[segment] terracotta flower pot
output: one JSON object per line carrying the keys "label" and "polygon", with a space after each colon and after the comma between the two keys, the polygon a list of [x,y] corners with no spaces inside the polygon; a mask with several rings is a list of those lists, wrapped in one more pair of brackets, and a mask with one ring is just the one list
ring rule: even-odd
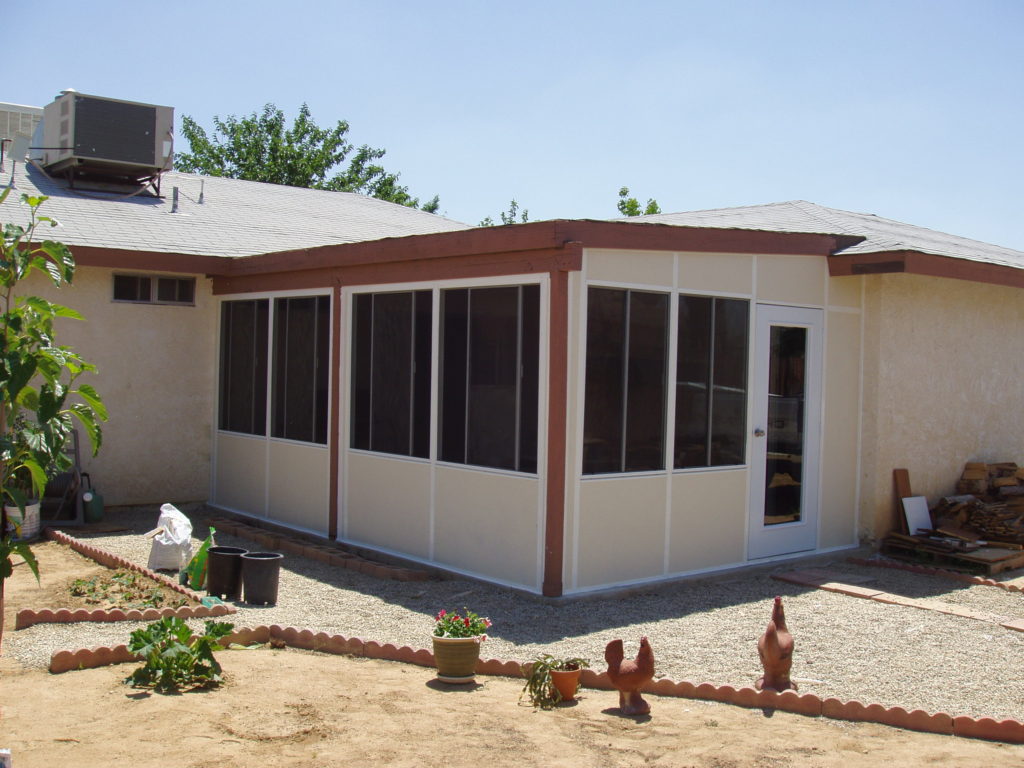
{"label": "terracotta flower pot", "polygon": [[552,683],[555,688],[560,694],[562,701],[573,701],[578,687],[581,670],[578,669],[574,670],[551,670],[550,674]]}
{"label": "terracotta flower pot", "polygon": [[437,678],[443,682],[457,684],[466,684],[474,682],[474,675],[477,661],[479,657],[481,640],[480,636],[464,638],[449,638],[432,636],[435,665],[438,671]]}

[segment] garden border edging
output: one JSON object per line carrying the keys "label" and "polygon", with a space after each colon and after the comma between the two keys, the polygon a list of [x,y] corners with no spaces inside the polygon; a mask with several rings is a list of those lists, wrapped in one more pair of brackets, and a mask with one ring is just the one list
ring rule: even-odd
{"label": "garden border edging", "polygon": [[[211,607],[203,606],[194,607],[134,609],[56,609],[23,609],[17,612],[15,620],[15,631],[41,623],[110,622],[123,621],[151,621],[166,616],[176,616],[181,619],[216,617],[237,613],[237,607],[225,603]],[[167,576],[143,567],[127,559],[86,543],[58,529],[45,527],[42,534],[44,538],[69,546],[73,550],[107,568],[131,570],[144,576],[179,594],[197,602],[203,599],[204,595],[190,589]]]}
{"label": "garden border edging", "polygon": [[[709,700],[749,708],[776,709],[802,715],[852,721],[869,722],[915,731],[982,739],[1018,744],[1024,743],[1024,723],[1013,718],[1000,721],[987,717],[953,716],[945,712],[929,713],[919,709],[910,711],[898,706],[887,708],[877,703],[864,704],[856,700],[844,702],[836,698],[822,699],[814,694],[798,694],[794,691],[777,692],[709,683],[694,683],[663,678],[645,685],[644,692],[660,696]],[[408,663],[426,667],[434,666],[434,655],[428,650],[336,635],[277,625],[242,628],[224,638],[223,643],[245,645],[264,643],[341,655],[347,655]],[[50,672],[56,674],[72,670],[98,667],[141,660],[124,645],[55,652],[51,657]],[[523,662],[494,659],[479,659],[476,674],[522,678]],[[591,689],[615,690],[607,674],[587,669],[581,673],[581,685]]]}

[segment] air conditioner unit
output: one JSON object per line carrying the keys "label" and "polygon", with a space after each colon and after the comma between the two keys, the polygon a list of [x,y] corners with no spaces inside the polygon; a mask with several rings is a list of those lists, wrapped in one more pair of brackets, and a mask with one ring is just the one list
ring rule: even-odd
{"label": "air conditioner unit", "polygon": [[145,179],[171,167],[172,159],[173,108],[100,97],[66,91],[44,108],[43,125],[43,166],[51,173],[71,172],[135,180]]}

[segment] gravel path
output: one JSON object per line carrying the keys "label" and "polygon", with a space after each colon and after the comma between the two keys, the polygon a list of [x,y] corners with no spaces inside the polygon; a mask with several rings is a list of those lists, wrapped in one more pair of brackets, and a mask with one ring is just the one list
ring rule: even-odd
{"label": "gravel path", "polygon": [[[750,685],[762,674],[755,644],[770,617],[772,596],[784,595],[787,621],[796,643],[793,671],[801,692],[950,714],[1024,719],[1024,634],[991,623],[898,606],[787,584],[770,578],[770,571],[793,570],[793,562],[743,573],[652,587],[638,592],[552,604],[502,588],[462,579],[394,583],[286,554],[282,570],[277,607],[240,607],[232,620],[238,627],[276,624],[429,649],[433,615],[441,608],[460,609],[465,605],[495,622],[483,656],[527,661],[540,651],[590,658],[595,669],[604,669],[603,650],[609,640],[622,637],[631,657],[642,634],[650,637],[659,676],[737,686]],[[938,577],[849,564],[840,555],[812,562],[848,576],[850,582],[910,597],[925,597],[1015,619],[1024,618],[1024,595],[991,587],[970,586]],[[27,666],[45,667],[56,650],[125,643],[135,624],[42,625],[4,634],[4,656]],[[139,535],[156,525],[157,509],[109,510],[105,521],[132,529],[132,533],[75,535],[145,565],[151,544]],[[183,507],[198,533],[205,533],[206,508]],[[218,545],[253,548],[248,540],[218,534]]]}

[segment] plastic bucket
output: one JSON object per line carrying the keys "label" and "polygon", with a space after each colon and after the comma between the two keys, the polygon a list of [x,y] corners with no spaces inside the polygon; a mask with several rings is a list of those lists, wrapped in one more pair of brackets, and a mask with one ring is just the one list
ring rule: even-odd
{"label": "plastic bucket", "polygon": [[[24,512],[16,505],[4,505],[8,520],[8,529],[6,533],[10,534],[14,541],[25,542],[34,540],[40,533],[40,502],[34,501],[25,505]],[[14,535],[16,530],[20,530],[20,535]]]}
{"label": "plastic bucket", "polygon": [[264,552],[250,552],[241,555],[244,601],[249,604],[277,604],[280,566],[284,556],[280,553]]}
{"label": "plastic bucket", "polygon": [[235,547],[215,546],[207,549],[207,560],[206,589],[209,594],[228,600],[237,600],[241,597],[242,577],[242,563],[241,556],[246,554],[247,550]]}

